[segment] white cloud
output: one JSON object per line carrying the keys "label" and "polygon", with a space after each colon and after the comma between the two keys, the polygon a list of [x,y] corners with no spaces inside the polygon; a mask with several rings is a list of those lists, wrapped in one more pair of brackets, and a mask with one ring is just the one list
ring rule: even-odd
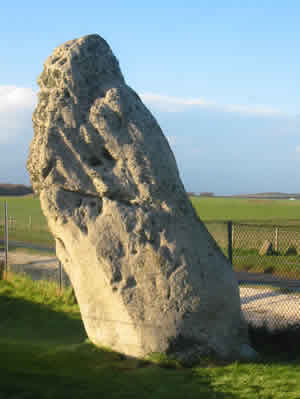
{"label": "white cloud", "polygon": [[182,112],[186,110],[190,107],[195,107],[222,112],[233,113],[237,113],[245,115],[262,116],[287,116],[287,114],[278,109],[264,105],[234,105],[230,104],[226,105],[218,104],[214,102],[208,101],[201,97],[199,98],[193,98],[175,97],[152,93],[144,93],[140,95],[144,102],[150,105],[154,106],[163,111],[170,112]]}
{"label": "white cloud", "polygon": [[185,108],[191,106],[196,106],[207,107],[212,105],[201,98],[193,99],[188,98],[174,97],[152,93],[144,93],[140,95],[144,102],[148,104],[157,106],[164,111],[173,112],[184,111]]}
{"label": "white cloud", "polygon": [[37,100],[36,94],[32,89],[13,86],[0,86],[0,143],[8,142],[10,140],[18,136],[23,134],[24,129],[28,129],[31,128],[31,116]]}
{"label": "white cloud", "polygon": [[300,146],[296,146],[296,152],[300,153]]}

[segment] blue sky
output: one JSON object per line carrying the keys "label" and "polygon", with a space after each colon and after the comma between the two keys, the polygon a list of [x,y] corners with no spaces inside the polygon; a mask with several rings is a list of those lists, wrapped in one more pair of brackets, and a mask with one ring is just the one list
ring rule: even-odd
{"label": "blue sky", "polygon": [[230,194],[271,191],[300,192],[300,3],[296,1],[188,1],[186,6],[182,1],[147,2],[148,6],[139,1],[122,1],[107,2],[95,1],[83,2],[54,0],[49,3],[29,0],[8,2],[1,6],[0,23],[0,71],[0,182],[29,183],[25,163],[33,133],[31,115],[36,103],[37,77],[42,71],[43,63],[56,46],[70,39],[92,33],[98,33],[107,40],[118,59],[127,82],[140,96],[159,122],[173,149],[186,190],[195,192],[210,191],[220,194]]}

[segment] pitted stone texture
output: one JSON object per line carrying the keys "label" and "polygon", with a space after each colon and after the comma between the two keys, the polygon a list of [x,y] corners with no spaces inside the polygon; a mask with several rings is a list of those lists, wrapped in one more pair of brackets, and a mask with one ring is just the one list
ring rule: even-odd
{"label": "pitted stone texture", "polygon": [[31,145],[28,167],[34,190],[40,194],[42,208],[56,241],[57,254],[73,284],[88,336],[95,344],[109,346],[116,350],[132,356],[143,356],[152,352],[184,353],[188,355],[192,348],[200,348],[199,353],[212,351],[221,356],[239,356],[242,346],[248,342],[247,329],[241,313],[238,285],[231,266],[218,248],[203,224],[199,220],[184,190],[173,154],[157,122],[134,91],[126,85],[117,60],[106,42],[97,35],[90,35],[66,43],[58,47],[46,61],[43,72],[38,81],[40,88],[38,105],[33,116],[35,134]]}

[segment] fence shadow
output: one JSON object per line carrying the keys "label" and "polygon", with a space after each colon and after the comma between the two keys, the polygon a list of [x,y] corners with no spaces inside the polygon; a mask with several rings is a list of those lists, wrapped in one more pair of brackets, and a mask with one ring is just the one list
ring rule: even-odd
{"label": "fence shadow", "polygon": [[[262,293],[258,293],[253,295],[241,297],[241,304],[243,305],[256,301],[263,299],[285,295],[286,294],[284,294],[278,290],[273,290],[269,289],[271,290]],[[299,306],[300,304],[300,295],[299,297]],[[270,303],[274,303],[276,302],[272,302]]]}
{"label": "fence shadow", "polygon": [[57,258],[53,259],[54,258],[48,258],[50,259],[45,259],[34,261],[30,261],[27,263],[25,264],[29,265],[33,265],[48,264],[52,264],[50,263],[57,265],[59,261],[58,260]]}
{"label": "fence shadow", "polygon": [[33,343],[40,343],[47,342],[63,344],[69,344],[81,342],[86,336],[82,321],[79,316],[77,318],[70,316],[65,313],[56,311],[49,306],[32,302],[21,298],[15,298],[1,293],[0,298],[1,330],[1,339],[15,340],[26,341]]}

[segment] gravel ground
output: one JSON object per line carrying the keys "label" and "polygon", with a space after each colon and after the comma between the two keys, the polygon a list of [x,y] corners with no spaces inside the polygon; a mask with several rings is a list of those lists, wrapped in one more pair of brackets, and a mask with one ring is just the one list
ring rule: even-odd
{"label": "gravel ground", "polygon": [[[11,271],[18,273],[24,273],[30,275],[33,280],[42,280],[55,281],[59,284],[59,264],[58,260],[55,256],[49,255],[29,254],[25,252],[11,252],[8,259],[9,263],[9,267]],[[62,269],[62,280],[63,284],[67,286],[70,282],[66,273]]]}
{"label": "gravel ground", "polygon": [[[260,282],[260,285],[254,286],[247,286],[247,275],[244,273],[241,279],[238,273],[238,279],[243,281],[243,285],[240,285],[240,292],[242,308],[245,317],[247,321],[251,321],[252,324],[259,325],[265,324],[271,328],[280,327],[284,326],[288,324],[300,323],[300,282],[281,280],[270,276],[269,278],[264,275],[261,276],[261,282],[258,275],[251,275],[248,280],[250,284],[256,284]],[[10,270],[17,272],[23,272],[30,275],[35,280],[39,280],[43,279],[55,281],[59,282],[59,276],[58,261],[56,257],[49,255],[29,254],[25,252],[11,252],[9,255]],[[63,270],[63,282],[66,286],[70,284],[68,277]],[[263,284],[274,280],[277,283],[275,288]],[[288,292],[283,288],[288,286]]]}
{"label": "gravel ground", "polygon": [[290,324],[300,324],[300,291],[291,290],[287,293],[282,290],[263,286],[256,288],[244,286],[240,287],[240,294],[242,307],[246,320],[251,321],[252,324],[260,326],[261,325],[266,324],[270,329],[283,327]]}

